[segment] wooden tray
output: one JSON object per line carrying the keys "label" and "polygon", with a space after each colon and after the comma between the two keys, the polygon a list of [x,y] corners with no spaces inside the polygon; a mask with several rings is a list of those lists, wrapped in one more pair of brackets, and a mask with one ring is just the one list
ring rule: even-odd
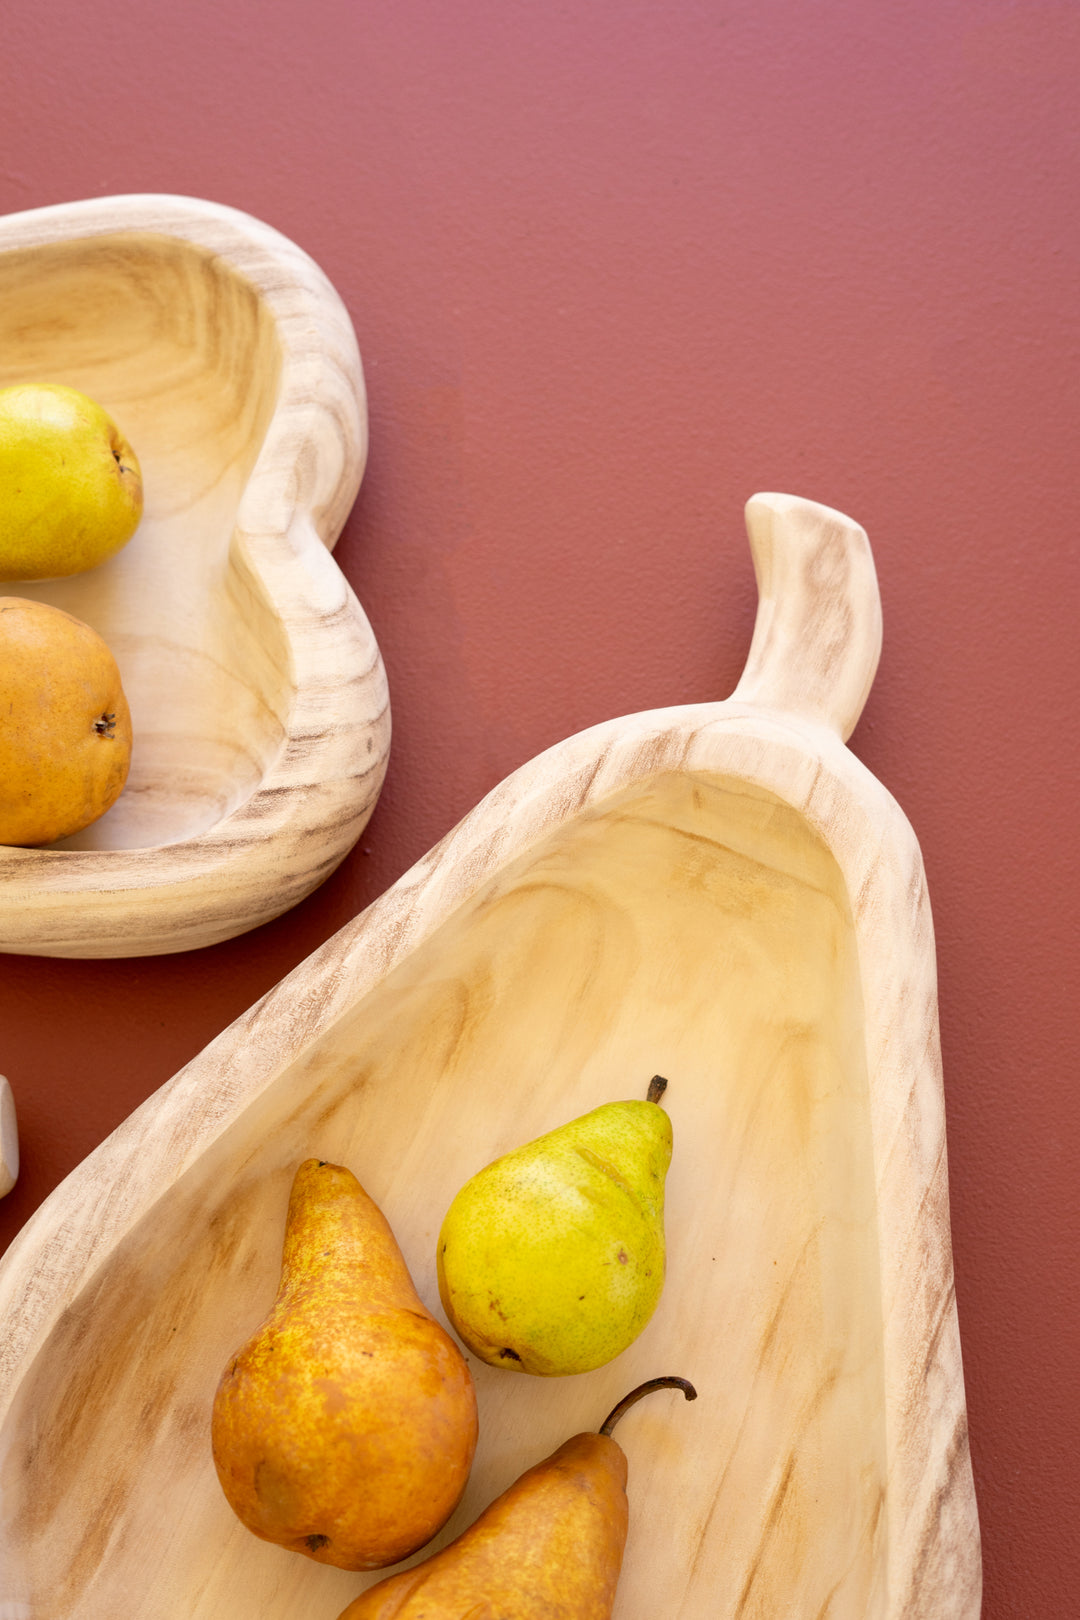
{"label": "wooden tray", "polygon": [[58,956],[131,956],[184,950],[229,938],[291,908],[329,874],[355,842],[373,809],[385,770],[389,731],[386,683],[376,642],[361,607],[329,554],[357,492],[366,453],[366,409],[360,360],[348,315],[323,273],[296,245],[247,215],[205,202],[169,196],[127,196],[48,208],[0,219],[0,386],[33,380],[71,383],[101,401],[128,434],[143,464],[146,512],[134,539],[109,562],[82,575],[5,591],[54,603],[95,626],[117,657],[133,716],[135,741],[129,781],[115,807],[83,833],[45,849],[0,848],[0,950]]}
{"label": "wooden tray", "polygon": [[265,1313],[276,1286],[284,1208],[295,1164],[310,1153],[349,1165],[388,1214],[425,1302],[438,1311],[433,1250],[442,1215],[460,1182],[495,1155],[604,1101],[641,1094],[654,1071],[666,1075],[676,1148],[669,1180],[669,1274],[658,1312],[636,1344],[604,1369],[549,1381],[475,1365],[482,1436],[470,1488],[439,1546],[523,1470],[572,1433],[598,1424],[620,1395],[646,1377],[671,1372],[694,1380],[701,1397],[654,1396],[626,1417],[618,1435],[630,1461],[631,1532],[616,1608],[617,1619],[976,1620],[981,1570],[952,1277],[933,936],[918,844],[896,803],[844,746],[876,669],[881,625],[873,566],[864,531],[830,509],[770,494],[747,507],[762,600],[746,672],[730,701],[631,715],[570,738],[513,774],[390,891],[322,947],[146,1103],[57,1190],[18,1237],[0,1270],[1,1611],[86,1620],[332,1620],[370,1578],[328,1569],[253,1539],[231,1515],[215,1480],[207,1438],[211,1398],[225,1360]]}

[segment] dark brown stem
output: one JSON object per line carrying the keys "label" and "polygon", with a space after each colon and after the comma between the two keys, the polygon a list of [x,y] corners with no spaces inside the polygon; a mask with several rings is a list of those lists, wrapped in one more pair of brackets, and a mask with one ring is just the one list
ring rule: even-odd
{"label": "dark brown stem", "polygon": [[667,1088],[668,1082],[662,1075],[654,1075],[651,1080],[648,1089],[646,1100],[658,1104]]}
{"label": "dark brown stem", "polygon": [[681,1389],[687,1401],[691,1401],[697,1398],[697,1392],[693,1385],[686,1380],[678,1377],[668,1376],[656,1378],[640,1385],[621,1400],[612,1411],[599,1429],[599,1433],[610,1437],[612,1430],[624,1414],[642,1397],[656,1390],[670,1388]]}

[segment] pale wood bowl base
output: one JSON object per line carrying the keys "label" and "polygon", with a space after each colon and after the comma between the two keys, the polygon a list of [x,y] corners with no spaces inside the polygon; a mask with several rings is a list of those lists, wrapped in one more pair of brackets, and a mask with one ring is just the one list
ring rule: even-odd
{"label": "pale wood bowl base", "polygon": [[251,286],[215,255],[190,243],[135,233],[32,250],[30,267],[19,253],[0,256],[0,384],[61,380],[104,404],[137,450],[143,474],[147,505],[137,533],[120,554],[92,571],[44,583],[12,582],[8,592],[48,602],[93,624],[117,657],[132,713],[136,741],[128,783],[118,803],[97,822],[55,847],[74,849],[138,848],[177,842],[209,829],[249,796],[282,744],[291,696],[286,639],[280,619],[231,546],[239,504],[262,445],[276,399],[281,357],[275,328]]}
{"label": "pale wood bowl base", "polygon": [[664,1614],[867,1616],[883,1577],[885,1452],[875,1206],[859,981],[849,905],[835,860],[791,808],[740,783],[668,774],[575,822],[507,869],[281,1075],[258,1104],[138,1227],[73,1308],[23,1392],[4,1493],[40,1615],[327,1616],[375,1577],[338,1574],[257,1541],[233,1519],[212,1472],[208,1408],[220,1369],[266,1310],[275,1288],[284,1205],[295,1163],[311,1154],[349,1165],[387,1213],[426,1303],[437,1308],[433,1250],[441,1217],[460,1183],[497,1154],[605,1101],[643,1094],[653,1072],[665,1074],[676,1145],[669,1181],[669,1273],[660,1309],[638,1342],[608,1367],[570,1380],[539,1380],[473,1364],[479,1391],[482,1439],[466,1500],[437,1545],[462,1528],[521,1471],[577,1429],[596,1427],[623,1392],[660,1372],[690,1377],[701,1397],[691,1408],[675,1395],[654,1397],[625,1420],[618,1435],[630,1460],[632,1527],[617,1609],[620,1620]]}

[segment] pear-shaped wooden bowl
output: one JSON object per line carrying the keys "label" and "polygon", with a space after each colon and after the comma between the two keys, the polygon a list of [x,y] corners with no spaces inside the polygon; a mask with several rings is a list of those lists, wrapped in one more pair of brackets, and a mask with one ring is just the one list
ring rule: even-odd
{"label": "pear-shaped wooden bowl", "polygon": [[881,630],[874,569],[864,531],[837,512],[786,496],[756,496],[747,511],[762,600],[746,672],[730,701],[637,714],[576,735],[519,769],[376,903],[323,946],[126,1121],[40,1208],[0,1266],[0,1609],[42,1620],[331,1620],[374,1577],[343,1574],[256,1540],[230,1515],[211,1466],[208,1425],[213,1391],[227,1358],[263,1316],[275,1292],[285,1204],[296,1163],[312,1154],[349,1165],[387,1213],[424,1300],[437,1310],[434,1243],[457,1186],[492,1157],[605,1101],[638,1095],[662,1072],[676,1141],[668,1185],[669,1274],[658,1311],[637,1342],[603,1369],[568,1379],[538,1379],[475,1364],[482,1436],[467,1497],[436,1545],[458,1532],[509,1482],[572,1433],[597,1427],[622,1393],[654,1374],[691,1378],[701,1398],[655,1394],[625,1418],[617,1435],[630,1460],[631,1532],[615,1611],[619,1620],[682,1616],[687,1620],[976,1620],[981,1568],[952,1277],[933,933],[918,845],[898,805],[844,746],[874,676]]}
{"label": "pear-shaped wooden bowl", "polygon": [[5,592],[51,602],[93,625],[114,651],[131,707],[135,737],[129,781],[113,809],[79,835],[44,849],[0,848],[0,950],[58,956],[129,956],[185,950],[226,939],[278,915],[312,891],[348,852],[371,814],[385,770],[389,725],[385,678],[371,627],[330,552],[356,494],[366,454],[366,404],[356,339],[342,302],[318,267],[295,244],[248,215],[205,202],[169,196],[125,196],[42,209],[0,219],[0,384],[55,380],[80,388],[105,405],[129,437],[142,463],[146,514],[133,540],[108,563],[65,580],[4,586]]}

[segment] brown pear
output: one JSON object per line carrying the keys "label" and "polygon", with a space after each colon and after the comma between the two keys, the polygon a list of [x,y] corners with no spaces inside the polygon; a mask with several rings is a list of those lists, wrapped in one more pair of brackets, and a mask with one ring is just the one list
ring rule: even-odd
{"label": "brown pear", "polygon": [[475,1390],[462,1353],[420,1300],[387,1220],[348,1169],[309,1159],[296,1172],[288,1209],[280,1286],[273,1309],[251,1339],[229,1361],[215,1395],[212,1423],[213,1456],[224,1493],[240,1519],[256,1536],[350,1571],[381,1568],[404,1558],[430,1541],[457,1505],[467,1481],[478,1435]]}
{"label": "brown pear", "polygon": [[659,1388],[679,1387],[688,1400],[697,1397],[692,1385],[679,1378],[659,1378],[637,1388],[616,1407],[598,1432],[577,1434],[528,1471],[486,1509],[468,1530],[438,1553],[413,1568],[378,1582],[346,1608],[338,1620],[610,1620],[627,1536],[627,1458],[610,1433],[616,1422],[641,1396]]}

